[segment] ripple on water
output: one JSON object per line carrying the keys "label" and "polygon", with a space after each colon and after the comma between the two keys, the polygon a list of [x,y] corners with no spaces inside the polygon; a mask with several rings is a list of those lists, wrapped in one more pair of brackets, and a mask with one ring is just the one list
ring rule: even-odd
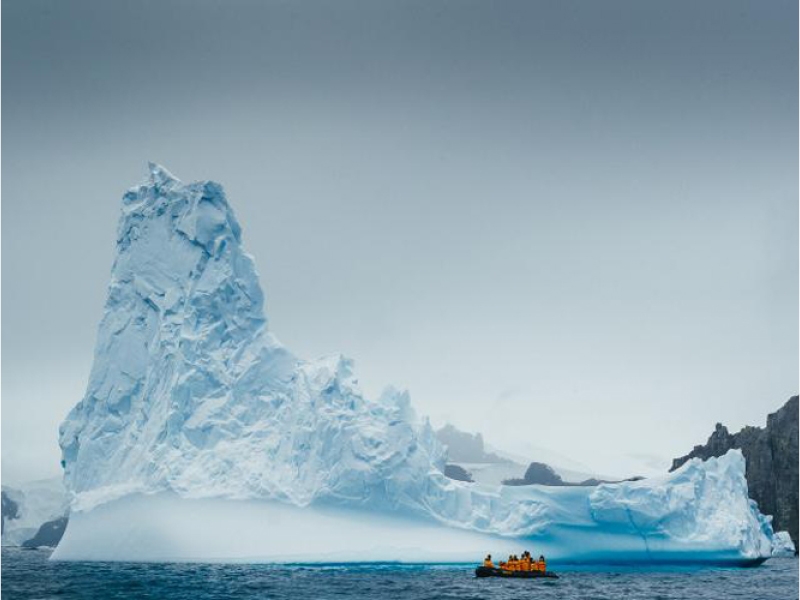
{"label": "ripple on water", "polygon": [[2,552],[2,600],[60,599],[103,600],[137,598],[183,600],[258,598],[277,600],[307,598],[321,599],[380,598],[419,600],[507,600],[530,597],[564,600],[616,600],[621,598],[637,600],[716,600],[723,599],[798,600],[798,563],[796,559],[772,559],[760,567],[748,569],[703,568],[653,569],[610,567],[606,569],[563,569],[559,581],[476,579],[471,566],[447,565],[353,565],[303,566],[193,564],[93,563],[61,563],[48,561],[50,552],[4,548]]}

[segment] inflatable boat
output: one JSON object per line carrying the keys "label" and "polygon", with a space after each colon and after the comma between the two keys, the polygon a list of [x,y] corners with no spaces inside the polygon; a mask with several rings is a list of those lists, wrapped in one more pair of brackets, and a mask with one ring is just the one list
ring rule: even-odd
{"label": "inflatable boat", "polygon": [[516,570],[509,570],[480,566],[475,569],[475,575],[480,578],[487,577],[522,578],[559,578],[556,573],[549,571],[544,571],[532,570],[528,571]]}

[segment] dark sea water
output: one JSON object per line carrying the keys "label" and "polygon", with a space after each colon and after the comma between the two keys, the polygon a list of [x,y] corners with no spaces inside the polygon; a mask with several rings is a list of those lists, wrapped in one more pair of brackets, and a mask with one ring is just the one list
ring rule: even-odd
{"label": "dark sea water", "polygon": [[2,554],[2,599],[106,599],[135,598],[189,600],[255,598],[272,599],[341,599],[374,598],[423,600],[430,599],[501,599],[534,598],[571,600],[612,599],[670,600],[701,599],[793,600],[798,598],[798,561],[794,559],[771,559],[760,567],[744,569],[703,568],[652,568],[612,567],[587,570],[561,568],[559,580],[524,580],[476,579],[471,565],[388,565],[304,566],[187,564],[97,563],[62,563],[49,561],[50,551],[3,548]]}

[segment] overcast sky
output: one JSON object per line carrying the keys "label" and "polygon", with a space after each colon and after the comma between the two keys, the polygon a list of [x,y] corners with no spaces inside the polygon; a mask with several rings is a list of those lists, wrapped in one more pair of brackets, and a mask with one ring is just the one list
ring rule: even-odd
{"label": "overcast sky", "polygon": [[183,180],[214,179],[224,184],[260,273],[271,330],[297,354],[309,358],[340,351],[354,358],[364,391],[376,395],[387,383],[409,389],[417,412],[483,434],[493,445],[537,458],[537,446],[598,471],[623,475],[657,469],[705,440],[718,420],[733,428],[762,424],[798,388],[798,63],[796,0],[644,1],[216,1],[4,0],[2,7],[2,463],[4,483],[58,474],[57,425],[84,393],[113,257],[121,194],[145,176],[147,160],[159,161]]}

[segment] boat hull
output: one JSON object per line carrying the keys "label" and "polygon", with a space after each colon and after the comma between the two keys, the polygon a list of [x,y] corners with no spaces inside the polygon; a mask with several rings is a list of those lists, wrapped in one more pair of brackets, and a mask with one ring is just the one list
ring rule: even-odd
{"label": "boat hull", "polygon": [[511,571],[495,568],[480,566],[475,569],[475,575],[480,578],[489,577],[518,578],[550,578],[554,579],[559,577],[554,572],[546,571]]}

